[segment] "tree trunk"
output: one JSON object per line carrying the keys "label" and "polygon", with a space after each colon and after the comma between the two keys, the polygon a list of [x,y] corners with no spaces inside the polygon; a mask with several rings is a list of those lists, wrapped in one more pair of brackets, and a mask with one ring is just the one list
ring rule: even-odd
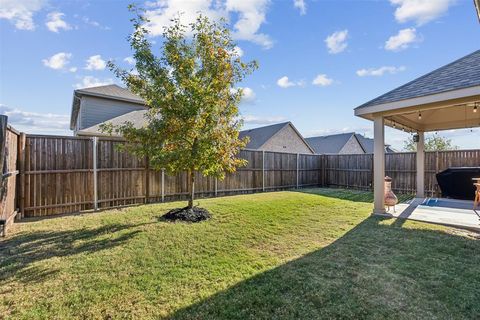
{"label": "tree trunk", "polygon": [[191,189],[190,197],[188,203],[188,208],[193,208],[194,197],[195,187],[195,172],[196,171],[192,170],[190,172],[189,170],[190,180],[190,187],[191,185],[190,191]]}

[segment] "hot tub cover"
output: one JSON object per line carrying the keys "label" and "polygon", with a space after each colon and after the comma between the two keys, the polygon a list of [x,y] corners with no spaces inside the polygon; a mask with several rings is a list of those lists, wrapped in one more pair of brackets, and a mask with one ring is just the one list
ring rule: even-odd
{"label": "hot tub cover", "polygon": [[469,200],[473,200],[475,195],[474,196],[475,189],[472,178],[480,177],[480,167],[451,167],[441,172],[436,174],[436,178],[440,188],[443,197],[457,199]]}

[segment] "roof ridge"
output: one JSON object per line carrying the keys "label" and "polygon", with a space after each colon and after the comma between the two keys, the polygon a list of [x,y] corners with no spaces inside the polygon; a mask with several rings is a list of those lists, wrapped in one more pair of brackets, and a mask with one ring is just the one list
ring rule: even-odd
{"label": "roof ridge", "polygon": [[304,139],[307,139],[322,138],[335,136],[342,135],[355,135],[356,133],[352,131],[352,132],[339,133],[327,135],[318,136],[308,137]]}
{"label": "roof ridge", "polygon": [[454,61],[447,64],[439,67],[430,72],[427,73],[404,84],[389,91],[377,97],[366,102],[361,105],[356,107],[354,110],[361,108],[366,105],[370,104],[374,101],[386,96],[394,91],[401,89],[413,83],[414,82],[418,81],[438,71],[448,67],[454,64],[475,54],[480,53],[480,49],[479,49],[455,60]]}
{"label": "roof ridge", "polygon": [[242,130],[240,131],[243,132],[247,132],[253,130],[262,129],[271,127],[279,125],[282,125],[282,128],[288,124],[292,123],[289,121],[286,122],[283,122],[271,124],[263,126],[253,128]]}

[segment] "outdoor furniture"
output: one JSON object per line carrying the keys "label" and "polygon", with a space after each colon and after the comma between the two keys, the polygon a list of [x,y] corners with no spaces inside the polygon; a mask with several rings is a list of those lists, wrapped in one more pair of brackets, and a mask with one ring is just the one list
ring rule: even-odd
{"label": "outdoor furniture", "polygon": [[480,202],[480,183],[474,183],[475,187],[476,187],[474,203],[473,209],[475,210],[477,206]]}

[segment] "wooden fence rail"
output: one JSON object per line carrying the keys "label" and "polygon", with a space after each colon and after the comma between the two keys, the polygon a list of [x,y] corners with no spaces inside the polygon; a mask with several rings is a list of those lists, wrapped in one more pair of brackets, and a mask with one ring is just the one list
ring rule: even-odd
{"label": "wooden fence rail", "polygon": [[[155,171],[150,168],[147,161],[118,150],[117,145],[123,142],[114,139],[39,135],[23,135],[9,128],[8,144],[10,149],[8,164],[9,170],[19,170],[20,175],[15,179],[9,180],[9,190],[18,190],[9,199],[8,212],[12,215],[18,207],[19,217],[37,217],[145,203],[187,199],[189,192],[187,173],[170,175],[163,171]],[[349,155],[315,155],[283,153],[253,150],[241,150],[239,156],[247,160],[248,164],[221,180],[196,174],[196,197],[200,198],[315,186],[338,187],[365,190],[373,190],[373,154]],[[480,150],[457,150],[453,151],[427,152],[425,158],[425,191],[427,195],[440,195],[434,174],[452,166],[480,166]],[[393,191],[403,193],[414,193],[416,189],[416,168],[415,153],[386,154],[386,174],[393,178]]]}

